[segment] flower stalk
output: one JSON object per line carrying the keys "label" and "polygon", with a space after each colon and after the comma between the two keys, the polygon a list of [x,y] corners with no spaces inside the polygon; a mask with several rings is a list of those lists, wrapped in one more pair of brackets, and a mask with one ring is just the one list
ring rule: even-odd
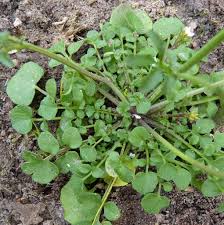
{"label": "flower stalk", "polygon": [[185,63],[182,65],[178,71],[178,72],[183,73],[190,69],[192,66],[198,63],[211,52],[219,46],[224,40],[224,29],[219,32],[211,39],[195,54]]}

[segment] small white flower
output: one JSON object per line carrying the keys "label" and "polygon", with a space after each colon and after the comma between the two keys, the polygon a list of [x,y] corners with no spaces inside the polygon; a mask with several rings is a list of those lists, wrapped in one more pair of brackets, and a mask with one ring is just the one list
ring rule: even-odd
{"label": "small white flower", "polygon": [[133,117],[135,117],[135,119],[142,119],[140,118],[142,117],[137,114],[133,114]]}
{"label": "small white flower", "polygon": [[66,166],[70,168],[71,167],[70,164],[66,164],[68,165]]}
{"label": "small white flower", "polygon": [[135,155],[134,153],[130,153],[129,155],[132,159],[133,157],[134,159]]}
{"label": "small white flower", "polygon": [[185,34],[189,37],[192,37],[196,34],[192,31],[194,30],[190,27],[185,27],[184,30]]}

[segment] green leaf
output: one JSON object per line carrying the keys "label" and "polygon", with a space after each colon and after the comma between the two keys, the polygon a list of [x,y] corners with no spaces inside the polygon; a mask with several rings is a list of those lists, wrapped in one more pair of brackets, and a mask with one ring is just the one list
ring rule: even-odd
{"label": "green leaf", "polygon": [[94,126],[95,136],[98,137],[102,137],[107,136],[107,128],[104,121],[100,120],[97,120]]}
{"label": "green leaf", "polygon": [[32,175],[32,179],[36,182],[40,183],[41,184],[47,184],[57,177],[59,172],[57,166],[54,164],[46,160],[43,160],[39,158],[34,154],[30,152],[28,155],[26,151],[25,157],[24,157],[28,162],[23,163],[21,167],[23,172],[29,175]]}
{"label": "green leaf", "polygon": [[189,137],[190,144],[195,145],[199,142],[200,136],[199,135],[192,132],[192,134],[190,138]]}
{"label": "green leaf", "polygon": [[102,225],[112,225],[112,223],[108,221],[104,221],[103,220]]}
{"label": "green leaf", "polygon": [[224,157],[222,156],[219,157],[215,160],[214,160],[210,163],[219,170],[222,171],[224,171]]}
{"label": "green leaf", "polygon": [[213,118],[216,114],[218,112],[218,108],[216,104],[213,102],[209,102],[207,108],[207,113],[209,118]]}
{"label": "green leaf", "polygon": [[129,103],[125,101],[121,101],[116,109],[118,113],[122,114],[120,115],[125,115],[130,109],[130,104]]}
{"label": "green leaf", "polygon": [[58,167],[60,171],[60,172],[65,174],[72,170],[76,163],[79,163],[80,159],[78,153],[74,151],[70,151],[68,152],[55,161],[55,163]]}
{"label": "green leaf", "polygon": [[212,137],[211,137],[208,135],[202,135],[204,136],[200,136],[200,147],[203,149],[210,145],[212,145]]}
{"label": "green leaf", "polygon": [[49,63],[48,64],[49,67],[52,68],[56,67],[60,65],[62,65],[62,63],[57,61],[53,59],[50,59]]}
{"label": "green leaf", "polygon": [[66,145],[73,149],[79,148],[81,146],[82,142],[82,138],[77,128],[73,127],[67,127],[67,129],[66,127],[62,136],[62,142]]}
{"label": "green leaf", "polygon": [[38,64],[31,62],[30,62],[23,64],[21,67],[8,83],[6,91],[11,100],[16,104],[21,105],[30,105],[34,97],[35,93],[35,87],[36,83],[40,80],[44,73],[43,69]]}
{"label": "green leaf", "polygon": [[85,92],[87,96],[94,96],[96,92],[96,84],[93,80],[89,80],[91,81],[88,81],[85,87]]}
{"label": "green leaf", "polygon": [[54,99],[49,96],[47,96],[41,101],[40,106],[38,110],[38,114],[43,117],[43,118],[47,120],[51,120],[55,118],[56,115],[58,110],[57,108],[57,104],[56,104]]}
{"label": "green leaf", "polygon": [[224,148],[224,133],[216,132],[214,135],[214,140],[215,144],[221,148]]}
{"label": "green leaf", "polygon": [[158,171],[158,176],[163,179],[167,181],[169,181],[173,180],[173,179],[176,175],[176,167],[173,165],[169,163],[166,163],[161,166],[160,167]]}
{"label": "green leaf", "polygon": [[45,88],[47,93],[53,98],[54,98],[56,97],[56,93],[57,89],[56,82],[54,78],[49,79],[46,83],[46,85]]}
{"label": "green leaf", "polygon": [[170,37],[172,35],[177,35],[183,30],[184,26],[184,24],[177,18],[169,17],[171,18],[161,18],[154,23],[153,26],[153,30],[157,33],[159,34],[162,39],[166,39]]}
{"label": "green leaf", "polygon": [[115,173],[115,168],[118,166],[120,162],[119,155],[118,153],[113,151],[113,152],[110,153],[105,163],[105,169],[109,176],[113,177],[117,177],[118,175],[116,171]]}
{"label": "green leaf", "polygon": [[43,131],[49,131],[48,123],[45,121],[43,121],[40,126],[40,129]]}
{"label": "green leaf", "polygon": [[137,113],[144,114],[146,114],[149,110],[151,106],[151,102],[147,100],[143,100],[136,106],[137,112]]}
{"label": "green leaf", "polygon": [[121,180],[128,183],[129,183],[130,181],[131,183],[134,178],[134,174],[133,170],[130,169],[120,161],[119,164],[115,165],[114,170],[115,168],[115,171],[118,175]]}
{"label": "green leaf", "polygon": [[85,145],[84,145],[80,147],[80,154],[82,159],[87,162],[94,162],[96,160],[97,156],[97,152],[95,148],[91,146]]}
{"label": "green leaf", "polygon": [[64,132],[64,129],[67,127],[72,127],[72,121],[75,117],[75,113],[71,110],[66,110],[61,114],[60,127]]}
{"label": "green leaf", "polygon": [[149,138],[150,137],[148,132],[144,127],[140,126],[139,127],[135,127],[129,134],[129,138],[128,138],[131,144],[135,146],[136,147],[142,147]]}
{"label": "green leaf", "polygon": [[78,51],[84,43],[84,40],[79,41],[75,42],[74,42],[69,45],[67,50],[68,50],[69,55],[72,55]]}
{"label": "green leaf", "polygon": [[22,134],[26,134],[32,130],[32,109],[28,106],[21,106],[19,105],[15,107],[10,111],[10,115],[9,115],[12,125],[13,128],[18,132]]}
{"label": "green leaf", "polygon": [[146,67],[152,64],[153,62],[154,64],[154,60],[152,56],[150,55],[143,55],[137,54],[139,55],[128,55],[125,59],[125,61],[128,67]]}
{"label": "green leaf", "polygon": [[159,213],[161,209],[168,207],[170,203],[170,200],[165,196],[159,196],[158,194],[150,193],[146,195],[145,195],[141,201],[141,204],[145,211],[149,213],[155,214]]}
{"label": "green leaf", "polygon": [[105,176],[105,171],[102,169],[97,167],[93,169],[92,172],[92,176],[96,178],[104,178]]}
{"label": "green leaf", "polygon": [[124,182],[128,183],[132,181],[134,177],[134,171],[128,167],[125,163],[120,160],[120,156],[119,156],[118,152],[111,151],[105,163],[105,169],[109,176],[114,177],[119,177],[122,182]]}
{"label": "green leaf", "polygon": [[213,120],[209,119],[201,119],[197,120],[197,121],[195,126],[198,132],[202,134],[207,134],[211,132],[211,130],[215,128],[215,122],[214,124]]}
{"label": "green leaf", "polygon": [[92,67],[96,65],[97,61],[97,60],[96,56],[91,56],[85,55],[81,57],[81,63],[86,67]]}
{"label": "green leaf", "polygon": [[107,23],[102,24],[101,29],[101,33],[103,37],[103,39],[107,41],[111,40],[115,37],[115,33],[114,29],[110,23],[109,22],[105,22]]}
{"label": "green leaf", "polygon": [[149,34],[149,39],[148,39],[150,46],[154,47],[159,52],[158,57],[159,55],[159,59],[162,59],[164,55],[166,48],[166,42],[163,40],[161,38],[156,32],[152,31]]}
{"label": "green leaf", "polygon": [[100,39],[96,40],[95,44],[98,49],[102,48],[107,46],[107,42],[104,40],[98,40]]}
{"label": "green leaf", "polygon": [[166,182],[162,184],[163,186],[163,188],[165,192],[169,192],[172,191],[173,187],[172,183],[168,182]]}
{"label": "green leaf", "polygon": [[99,32],[98,32],[95,30],[90,30],[89,32],[88,30],[86,37],[88,38],[86,39],[93,43],[97,42],[95,41],[98,40],[100,36]]}
{"label": "green leaf", "polygon": [[215,144],[213,143],[209,145],[204,148],[203,151],[204,155],[209,156],[211,156],[215,153],[217,146],[213,145]]}
{"label": "green leaf", "polygon": [[144,34],[149,32],[152,28],[152,22],[151,20],[146,13],[140,10],[135,10],[131,8],[128,4],[121,4],[121,5],[114,9],[111,16],[110,22],[112,25],[113,26],[117,28],[126,27],[134,32],[136,32],[140,34]]}
{"label": "green leaf", "polygon": [[65,45],[65,41],[63,40],[59,40],[59,41],[53,44],[49,49],[49,51],[56,53],[59,53],[63,55],[64,56],[68,55],[66,53]]}
{"label": "green leaf", "polygon": [[163,75],[161,71],[159,70],[153,70],[152,73],[142,78],[139,83],[138,86],[141,92],[145,93],[143,94],[148,94],[149,92],[153,90],[161,83],[163,79]]}
{"label": "green leaf", "polygon": [[136,31],[140,34],[147,34],[151,29],[152,31],[152,24],[153,24],[151,19],[145,11],[139,9],[135,9],[135,12],[138,18],[141,22],[141,26],[137,26],[136,29]]}
{"label": "green leaf", "polygon": [[113,221],[117,220],[120,216],[120,210],[114,202],[110,201],[108,202],[106,202],[104,206],[104,214],[105,218],[111,221]]}
{"label": "green leaf", "polygon": [[90,172],[92,168],[91,165],[87,164],[80,163],[82,162],[80,160],[80,162],[73,166],[72,165],[71,172],[76,173],[86,174]]}
{"label": "green leaf", "polygon": [[9,55],[7,55],[9,54],[0,50],[0,64],[2,64],[7,67],[11,68],[15,65],[14,64]]}
{"label": "green leaf", "polygon": [[152,172],[145,173],[141,172],[137,174],[132,183],[132,186],[135,190],[144,195],[150,192],[153,192],[156,187],[158,183],[158,179],[156,173]]}
{"label": "green leaf", "polygon": [[175,176],[174,176],[173,180],[178,188],[182,190],[185,190],[189,185],[191,181],[191,173],[185,169],[178,167],[177,167]]}
{"label": "green leaf", "polygon": [[26,161],[33,162],[31,161],[36,162],[34,161],[42,159],[40,156],[30,151],[26,151],[26,150],[22,152],[22,158]]}
{"label": "green leaf", "polygon": [[38,145],[42,151],[47,152],[53,155],[55,155],[59,152],[60,148],[59,150],[59,145],[57,140],[50,132],[46,131],[45,132],[41,132],[37,140],[38,141]]}
{"label": "green leaf", "polygon": [[215,197],[221,194],[221,191],[219,189],[217,184],[212,180],[207,179],[207,180],[204,181],[201,187],[201,192],[202,192],[204,196],[209,197]]}
{"label": "green leaf", "polygon": [[64,211],[64,216],[67,221],[72,224],[76,225],[83,224],[87,225],[91,224],[91,223],[94,218],[97,211],[100,206],[101,202],[101,199],[99,195],[94,193],[87,192],[85,191],[85,187],[81,178],[77,177],[77,175],[73,175],[69,182],[62,188],[61,193],[60,200],[62,204]]}
{"label": "green leaf", "polygon": [[150,159],[150,164],[153,166],[159,167],[164,164],[164,162],[163,157],[159,154],[160,153],[156,151],[152,151]]}

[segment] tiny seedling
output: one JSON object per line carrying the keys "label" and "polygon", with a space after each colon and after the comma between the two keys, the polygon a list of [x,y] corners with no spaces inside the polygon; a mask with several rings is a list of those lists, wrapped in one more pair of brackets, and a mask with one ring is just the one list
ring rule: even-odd
{"label": "tiny seedling", "polygon": [[[147,213],[158,213],[169,205],[170,201],[164,192],[171,192],[174,186],[180,190],[185,190],[191,185],[208,197],[220,196],[224,191],[224,133],[219,132],[216,128],[217,119],[222,118],[224,89],[224,71],[205,74],[200,73],[200,63],[206,60],[206,56],[224,40],[224,29],[200,49],[196,51],[190,48],[191,39],[187,34],[184,24],[177,18],[162,18],[153,23],[146,13],[123,4],[113,11],[110,21],[100,26],[100,31],[93,30],[88,32],[85,38],[67,45],[61,40],[48,49],[39,47],[5,33],[0,33],[0,62],[6,66],[13,66],[10,56],[11,50],[27,50],[37,52],[50,58],[49,67],[53,69],[60,66],[64,69],[60,80],[50,79],[46,81],[45,87],[40,86],[39,81],[43,78],[44,69],[35,62],[26,62],[9,81],[7,85],[7,94],[16,105],[10,112],[10,118],[14,129],[21,134],[35,135],[39,151],[23,151],[24,162],[21,167],[24,173],[31,175],[33,180],[41,184],[48,184],[61,174],[70,174],[70,179],[62,189],[60,198],[66,220],[73,225],[108,225],[120,217],[120,210],[113,201],[108,200],[113,187],[124,186],[129,184],[142,195],[141,204]],[[217,210],[223,210],[223,203]],[[37,102],[36,94],[41,101]],[[85,51],[82,57],[78,56]]]}

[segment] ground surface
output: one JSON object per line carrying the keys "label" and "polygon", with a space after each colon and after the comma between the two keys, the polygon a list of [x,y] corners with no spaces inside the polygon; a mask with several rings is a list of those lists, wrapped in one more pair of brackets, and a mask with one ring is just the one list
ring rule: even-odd
{"label": "ground surface", "polygon": [[[38,55],[29,53],[21,53],[15,56],[17,60],[18,66],[12,70],[4,69],[0,66],[0,157],[0,225],[63,225],[67,224],[63,219],[63,212],[60,206],[59,200],[59,192],[60,188],[65,182],[63,177],[59,178],[53,183],[47,186],[41,186],[32,182],[30,178],[22,173],[20,169],[21,157],[21,152],[26,148],[35,149],[35,142],[19,135],[11,128],[8,117],[8,113],[12,105],[5,93],[5,85],[7,81],[19,66],[19,64],[33,59],[46,67],[46,60]],[[21,34],[27,37],[29,41],[44,46],[48,46],[53,42],[60,38],[65,38],[68,40],[77,39],[91,29],[97,29],[100,22],[103,22],[109,18],[112,8],[119,4],[119,0],[97,0],[90,4],[88,0],[10,0],[0,0],[0,30],[9,30],[15,34]],[[154,216],[144,213],[140,206],[140,196],[129,187],[119,189],[115,190],[111,197],[117,202],[122,211],[122,217],[113,225],[149,225],[153,224],[198,225],[209,225],[213,224],[220,225],[224,224],[224,214],[219,214],[215,212],[215,208],[220,199],[205,199],[198,192],[191,190],[184,192],[175,191],[170,194],[171,200],[171,206],[158,215]],[[224,24],[224,0],[173,0],[130,0],[129,2],[135,6],[144,9],[155,19],[163,15],[167,16],[171,15],[180,17],[187,24],[193,23],[197,25],[196,32],[196,37],[194,41],[193,47],[199,47],[218,31]],[[206,71],[210,71],[223,68],[223,62],[224,48],[222,47],[210,56],[208,62],[202,69]],[[50,71],[46,69],[47,76],[51,76],[60,77],[59,71]],[[54,23],[63,20],[67,19],[65,26],[59,25]],[[19,18],[21,25],[16,28],[14,27],[16,18]]]}

